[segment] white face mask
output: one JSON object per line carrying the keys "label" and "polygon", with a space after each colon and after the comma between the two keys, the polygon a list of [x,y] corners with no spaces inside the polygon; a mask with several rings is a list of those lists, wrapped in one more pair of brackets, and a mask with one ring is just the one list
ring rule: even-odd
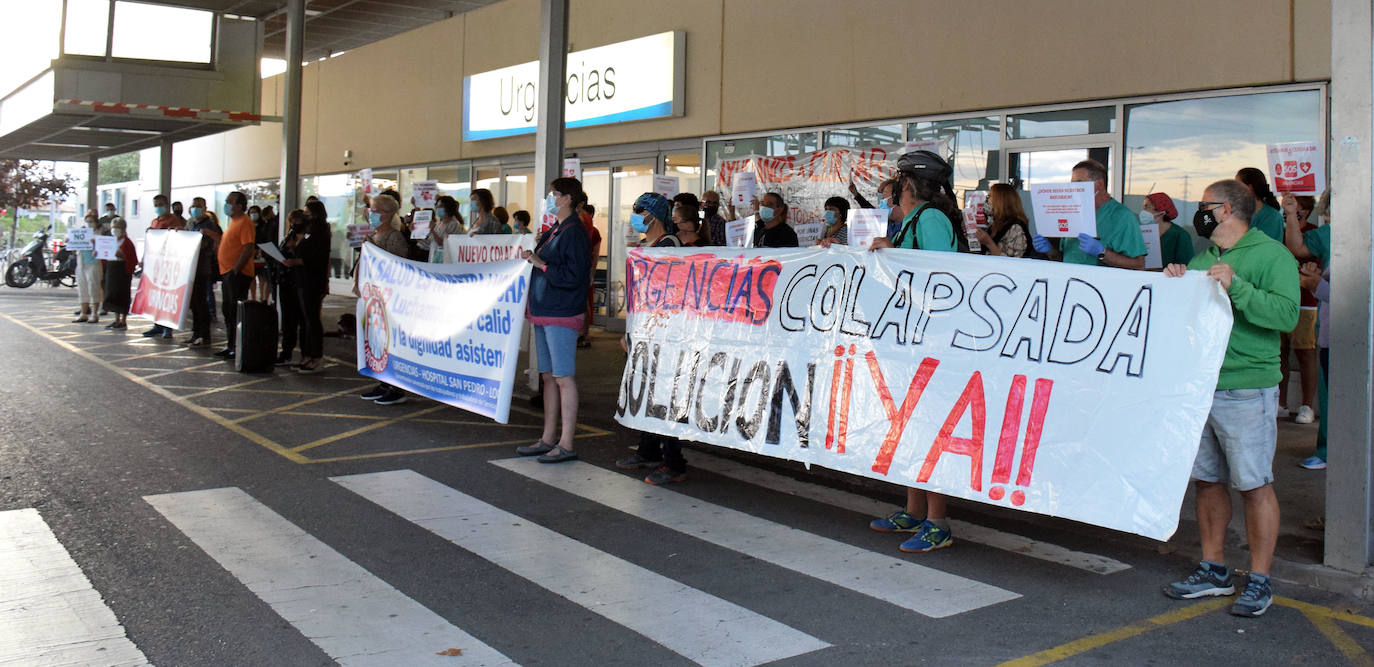
{"label": "white face mask", "polygon": [[1147,211],[1142,210],[1139,214],[1139,219],[1141,224],[1150,224],[1155,222],[1155,215]]}
{"label": "white face mask", "polygon": [[123,229],[115,228],[111,231],[113,236],[118,239],[122,239],[125,235]]}

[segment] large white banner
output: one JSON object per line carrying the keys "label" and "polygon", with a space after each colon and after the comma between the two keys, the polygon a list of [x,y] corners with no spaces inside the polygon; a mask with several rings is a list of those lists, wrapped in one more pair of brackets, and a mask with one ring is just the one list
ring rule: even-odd
{"label": "large white banner", "polygon": [[1231,328],[1231,305],[1218,284],[1197,271],[1176,279],[1158,274],[1027,260],[901,250],[868,251],[832,250],[638,249],[630,251],[627,293],[631,350],[621,382],[616,418],[629,427],[802,462],[964,498],[1167,539],[1174,531]]}
{"label": "large white banner", "polygon": [[156,323],[174,329],[182,329],[189,312],[189,306],[202,235],[197,232],[162,230],[147,230],[142,258],[143,272],[129,312],[151,317]]}
{"label": "large white banner", "polygon": [[396,257],[370,243],[364,244],[358,269],[360,297],[357,304],[357,355],[359,372],[400,388],[507,423],[519,349],[519,334],[524,324],[530,264],[520,259],[474,264],[470,263],[444,264],[416,262]]}

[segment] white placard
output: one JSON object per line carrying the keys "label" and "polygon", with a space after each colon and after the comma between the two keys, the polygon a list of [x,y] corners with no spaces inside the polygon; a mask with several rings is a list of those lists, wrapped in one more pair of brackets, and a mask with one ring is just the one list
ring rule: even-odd
{"label": "white placard", "polygon": [[412,188],[414,204],[417,208],[424,209],[431,209],[435,208],[438,195],[438,180],[425,180],[415,182]]}
{"label": "white placard", "polygon": [[1269,144],[1267,150],[1270,177],[1274,192],[1281,194],[1290,193],[1295,194],[1318,195],[1326,188],[1324,160],[1320,147],[1316,142],[1291,142],[1293,143]]}
{"label": "white placard", "polygon": [[93,244],[92,239],[94,230],[88,227],[74,227],[67,230],[65,248],[71,251],[89,251],[93,249]]}
{"label": "white placard", "polygon": [[793,230],[797,234],[799,246],[803,247],[815,245],[821,239],[826,226],[824,222],[808,222],[802,223],[792,224]]}
{"label": "white placard", "polygon": [[1160,226],[1158,223],[1147,223],[1140,226],[1141,234],[1147,250],[1145,265],[1145,269],[1158,269],[1163,267],[1162,258]]}
{"label": "white placard", "polygon": [[1083,233],[1097,237],[1094,198],[1094,185],[1090,182],[1054,184],[1036,184],[1031,186],[1035,232],[1044,237],[1076,237]]}
{"label": "white placard", "polygon": [[655,174],[653,177],[653,191],[671,200],[674,197],[680,193],[680,183],[678,178],[673,176]]}
{"label": "white placard", "polygon": [[750,207],[757,194],[757,175],[753,172],[742,172],[735,175],[732,188],[731,201],[736,208]]}
{"label": "white placard", "polygon": [[112,236],[105,235],[93,236],[93,244],[96,259],[112,261],[117,260],[116,253],[120,242]]}
{"label": "white placard", "polygon": [[265,242],[257,244],[257,247],[266,255],[279,263],[285,263],[285,256],[279,250],[274,243]]}
{"label": "white placard", "polygon": [[755,224],[755,216],[748,217],[727,221],[725,226],[726,246],[736,248],[748,248],[753,247],[753,240]]}
{"label": "white placard", "polygon": [[580,158],[574,157],[564,158],[563,162],[561,176],[581,180],[582,176],[582,170],[580,162]]}
{"label": "white placard", "polygon": [[885,236],[887,227],[888,209],[851,209],[848,216],[848,245],[853,248],[867,249],[874,239]]}
{"label": "white placard", "polygon": [[363,194],[369,197],[372,193],[372,168],[366,168],[359,171],[359,177]]}
{"label": "white placard", "polygon": [[416,240],[423,239],[429,234],[435,212],[431,209],[419,209],[412,216],[410,238]]}
{"label": "white placard", "polygon": [[354,248],[358,248],[362,246],[366,239],[373,231],[371,226],[366,224],[351,224],[347,226],[347,242],[349,247]]}
{"label": "white placard", "polygon": [[965,210],[969,213],[971,217],[965,219],[978,227],[984,229],[988,226],[987,215],[987,200],[988,192],[980,190],[970,190],[964,192],[964,202]]}

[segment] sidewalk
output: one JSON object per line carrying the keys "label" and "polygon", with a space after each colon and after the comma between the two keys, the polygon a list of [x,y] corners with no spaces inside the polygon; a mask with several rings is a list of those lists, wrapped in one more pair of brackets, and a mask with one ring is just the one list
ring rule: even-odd
{"label": "sidewalk", "polygon": [[[1323,567],[1323,531],[1306,526],[1324,515],[1325,472],[1302,469],[1297,464],[1312,453],[1319,424],[1300,425],[1287,420],[1279,422],[1279,437],[1274,466],[1276,492],[1283,510],[1273,575],[1282,580],[1374,600],[1374,576],[1344,573]],[[1179,529],[1168,543],[1079,523],[961,500],[951,500],[952,514],[972,521],[1011,524],[1018,533],[1033,537],[1046,531],[1067,533],[1095,541],[1105,541],[1191,560],[1199,560],[1201,551],[1191,489],[1181,509]],[[593,327],[592,347],[578,352],[578,383],[583,414],[587,420],[619,433],[618,444],[631,447],[635,439],[626,429],[616,426],[610,416],[617,399],[624,357],[617,342],[619,336]],[[895,507],[905,501],[903,487],[813,466],[809,471],[799,464],[700,443],[687,443],[690,448],[746,462],[767,470],[888,501]],[[331,296],[325,300],[323,320],[326,333],[335,331],[340,314],[354,311],[350,281],[334,279],[331,283]],[[1233,519],[1228,532],[1227,548],[1230,561],[1244,569],[1246,558],[1244,519],[1240,497],[1233,493]],[[354,360],[353,338],[327,337],[327,354],[343,360]],[[522,378],[518,378],[516,401],[528,400]]]}

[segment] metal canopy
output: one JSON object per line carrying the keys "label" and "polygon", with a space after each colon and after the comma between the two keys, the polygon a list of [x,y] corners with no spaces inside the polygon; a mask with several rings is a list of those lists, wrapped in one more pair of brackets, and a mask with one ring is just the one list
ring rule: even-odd
{"label": "metal canopy", "polygon": [[135,117],[121,114],[64,114],[54,113],[0,138],[0,158],[85,162],[91,158],[125,153],[157,146],[164,139],[182,141],[221,132],[239,125],[219,122],[199,122],[170,118]]}
{"label": "metal canopy", "polygon": [[[499,0],[307,0],[305,12],[304,59],[311,60],[327,57],[333,53],[350,50],[472,10],[495,3]],[[184,6],[252,17],[264,22],[263,57],[284,58],[286,21],[283,0],[152,0],[157,4]]]}

